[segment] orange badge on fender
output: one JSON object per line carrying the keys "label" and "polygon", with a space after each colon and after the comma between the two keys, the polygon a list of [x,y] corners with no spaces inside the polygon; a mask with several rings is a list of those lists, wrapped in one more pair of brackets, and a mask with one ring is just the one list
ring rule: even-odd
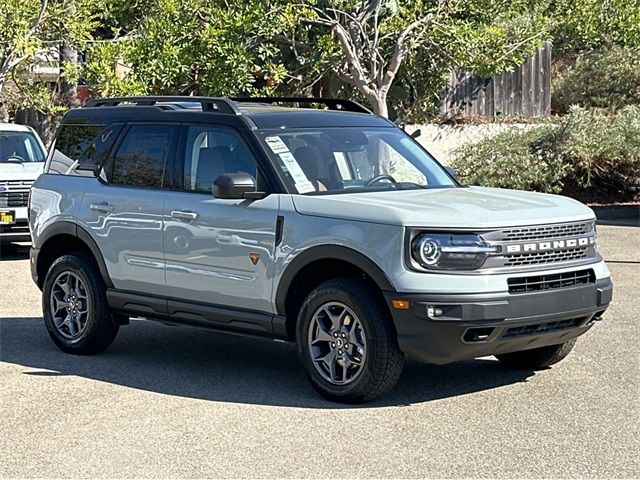
{"label": "orange badge on fender", "polygon": [[251,252],[250,254],[249,252],[249,257],[254,266],[255,265],[257,264],[260,258],[260,254],[259,253]]}

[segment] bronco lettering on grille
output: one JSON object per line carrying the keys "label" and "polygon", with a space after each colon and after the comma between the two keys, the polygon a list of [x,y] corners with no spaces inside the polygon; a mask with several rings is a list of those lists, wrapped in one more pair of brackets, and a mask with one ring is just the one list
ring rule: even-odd
{"label": "bronco lettering on grille", "polygon": [[563,240],[557,240],[540,242],[513,244],[504,246],[504,250],[507,253],[514,253],[537,252],[549,251],[566,249],[590,246],[595,244],[595,236],[589,236],[585,237]]}

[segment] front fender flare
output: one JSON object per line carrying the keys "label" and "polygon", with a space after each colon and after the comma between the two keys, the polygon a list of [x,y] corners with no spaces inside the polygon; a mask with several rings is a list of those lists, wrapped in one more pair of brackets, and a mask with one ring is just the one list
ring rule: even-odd
{"label": "front fender flare", "polygon": [[293,282],[296,277],[306,266],[315,261],[328,259],[333,260],[341,260],[352,264],[364,271],[376,284],[383,291],[396,291],[388,277],[384,272],[374,261],[357,251],[349,247],[334,245],[322,245],[308,248],[294,257],[281,276],[277,289],[275,299],[276,312],[280,315],[285,315],[286,299]]}

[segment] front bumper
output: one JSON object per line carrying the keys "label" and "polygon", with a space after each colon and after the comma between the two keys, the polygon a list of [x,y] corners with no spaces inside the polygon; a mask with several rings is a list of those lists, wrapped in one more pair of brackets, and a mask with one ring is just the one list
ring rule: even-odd
{"label": "front bumper", "polygon": [[[465,359],[511,352],[562,343],[585,333],[606,310],[612,298],[612,282],[608,277],[591,284],[538,292],[511,294],[411,294],[405,295],[395,292],[384,292],[393,318],[401,350],[415,359],[428,363],[443,364]],[[391,300],[408,300],[411,306],[406,310],[394,309]],[[434,312],[442,314],[437,317]]]}
{"label": "front bumper", "polygon": [[31,240],[28,224],[26,220],[17,220],[16,223],[10,224],[0,224],[0,241],[5,242],[30,242]]}

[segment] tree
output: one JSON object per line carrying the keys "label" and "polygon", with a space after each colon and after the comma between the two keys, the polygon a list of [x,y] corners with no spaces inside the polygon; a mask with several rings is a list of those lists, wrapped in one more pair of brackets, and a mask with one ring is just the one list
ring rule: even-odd
{"label": "tree", "polygon": [[554,19],[553,26],[554,48],[569,55],[606,46],[617,45],[635,50],[640,47],[640,5],[637,0],[553,0],[549,5],[549,16]]}
{"label": "tree", "polygon": [[[487,75],[505,68],[513,68],[540,45],[548,35],[547,20],[541,8],[536,6],[536,2],[476,0],[463,1],[449,0],[424,1],[398,0],[319,0],[313,3],[293,4],[302,10],[301,24],[322,26],[328,29],[332,43],[325,53],[323,61],[328,68],[318,70],[332,73],[345,83],[356,88],[378,114],[389,117],[388,99],[394,82],[401,76],[410,82],[412,77],[417,81],[425,80],[420,69],[442,76],[455,67],[471,69]],[[402,73],[402,66],[412,62],[413,71]],[[305,43],[299,38],[290,38],[291,45]],[[426,64],[416,65],[415,59],[421,59]],[[313,45],[308,45],[306,51],[313,51]],[[434,91],[423,92],[432,96]],[[314,35],[307,29],[306,35]]]}
{"label": "tree", "polygon": [[7,107],[29,104],[36,104],[40,106],[50,106],[52,101],[51,94],[29,73],[29,65],[38,54],[58,48],[61,39],[65,37],[68,48],[81,44],[89,38],[89,32],[93,26],[91,11],[96,3],[85,0],[7,0],[0,3],[0,120],[6,121],[8,116]]}
{"label": "tree", "polygon": [[[279,51],[278,43],[269,41],[282,29],[282,18],[263,1],[230,2],[219,0],[167,0],[154,3],[131,32],[120,31],[120,37],[109,43],[96,44],[89,52],[91,59],[87,68],[87,78],[96,91],[103,95],[120,94],[184,94],[230,95],[273,92],[283,79],[287,70],[275,60]],[[114,65],[121,67],[119,73]]]}

